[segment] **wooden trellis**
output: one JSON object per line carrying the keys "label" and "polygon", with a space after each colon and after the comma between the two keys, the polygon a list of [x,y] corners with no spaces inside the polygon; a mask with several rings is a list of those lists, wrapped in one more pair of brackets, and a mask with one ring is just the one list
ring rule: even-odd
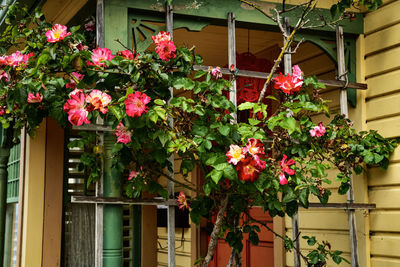
{"label": "wooden trellis", "polygon": [[[176,267],[175,254],[175,207],[177,204],[174,198],[174,183],[168,179],[167,187],[170,198],[166,200],[144,199],[111,198],[102,196],[102,181],[101,178],[96,187],[96,197],[78,196],[71,196],[71,203],[91,203],[96,205],[96,267],[102,267],[102,254],[103,204],[128,205],[168,205],[168,267]],[[367,89],[366,84],[354,83],[348,83],[345,67],[343,31],[341,27],[337,27],[337,50],[338,80],[319,80],[319,82],[332,87],[341,88],[340,101],[341,113],[348,117],[347,94],[347,87],[363,90]],[[368,204],[354,203],[353,189],[351,188],[347,196],[347,203],[328,203],[326,206],[319,203],[310,203],[309,208],[318,208],[341,209],[348,210],[348,214],[350,233],[351,247],[352,267],[359,267],[358,259],[355,214],[355,209],[374,209],[376,204]],[[228,52],[229,66],[236,65],[235,30],[235,15],[229,12],[227,17],[228,33]],[[97,38],[99,46],[104,46],[104,0],[97,0]],[[75,127],[80,130],[95,131],[100,133],[112,131],[111,127],[98,124]],[[238,76],[266,79],[269,73],[243,70],[238,70],[237,75]],[[166,28],[173,38],[173,15],[172,6],[166,5]],[[292,219],[293,236],[296,241],[295,246],[299,251],[300,247],[298,236],[299,232],[298,219],[297,214]],[[284,57],[284,69],[285,73],[291,73],[291,54],[287,53]],[[237,107],[236,98],[236,84],[234,80],[232,89],[230,93],[230,99]],[[296,267],[301,266],[300,256],[295,250],[294,257],[294,262]],[[210,66],[194,66],[194,70],[208,70]],[[224,74],[232,74],[228,69],[222,67],[221,72]],[[285,26],[287,31],[289,31],[289,21],[285,19]],[[170,160],[173,165],[174,159],[172,155]],[[171,97],[173,94],[173,89],[171,88]],[[174,176],[172,171],[169,175]],[[173,121],[168,122],[172,125]]]}

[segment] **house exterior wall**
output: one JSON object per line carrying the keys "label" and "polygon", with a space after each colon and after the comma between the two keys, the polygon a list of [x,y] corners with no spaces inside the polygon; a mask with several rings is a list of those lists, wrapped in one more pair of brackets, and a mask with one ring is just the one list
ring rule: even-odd
{"label": "house exterior wall", "polygon": [[[366,129],[377,129],[384,137],[400,137],[400,79],[400,19],[399,15],[400,9],[400,1],[394,1],[384,1],[384,5],[377,10],[366,15],[364,25],[365,29],[364,42],[364,77],[368,85],[365,101],[366,111]],[[383,266],[390,267],[400,265],[399,253],[400,249],[400,198],[400,178],[398,174],[400,167],[400,151],[398,147],[391,158],[390,166],[386,172],[376,168],[370,169],[368,179],[368,189],[369,201],[376,204],[377,209],[370,212],[370,245],[371,267]]]}

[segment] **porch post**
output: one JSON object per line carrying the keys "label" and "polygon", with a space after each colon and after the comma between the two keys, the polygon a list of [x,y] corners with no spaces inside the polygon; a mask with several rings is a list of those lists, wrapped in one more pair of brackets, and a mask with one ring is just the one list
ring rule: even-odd
{"label": "porch post", "polygon": [[[123,214],[121,205],[104,205],[103,216],[103,267],[122,267],[123,263],[123,225],[122,216]],[[116,141],[114,136],[110,133],[104,133],[104,186],[103,188],[104,192],[103,197],[121,197],[121,173],[116,169],[112,167],[112,146]]]}
{"label": "porch post", "polygon": [[1,128],[0,133],[0,145],[1,143],[0,150],[0,267],[3,265],[4,247],[5,224],[6,216],[7,205],[6,201],[7,197],[7,166],[10,153],[10,143],[9,141],[10,137],[6,134],[10,135],[11,131]]}

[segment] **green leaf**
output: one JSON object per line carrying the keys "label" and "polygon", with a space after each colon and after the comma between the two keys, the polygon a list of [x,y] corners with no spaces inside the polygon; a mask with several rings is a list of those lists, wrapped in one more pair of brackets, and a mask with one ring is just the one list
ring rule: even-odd
{"label": "green leaf", "polygon": [[162,106],[166,104],[164,100],[160,99],[155,99],[154,102],[156,104]]}
{"label": "green leaf", "polygon": [[124,114],[124,113],[121,107],[115,105],[111,105],[107,107],[109,108],[109,109],[112,113],[117,119],[119,121],[123,118]]}
{"label": "green leaf", "polygon": [[241,110],[245,110],[252,109],[253,108],[255,103],[247,102],[245,102],[243,103],[238,106],[238,110],[243,111]]}
{"label": "green leaf", "polygon": [[248,120],[250,125],[254,126],[260,123],[261,121],[255,119],[249,118]]}
{"label": "green leaf", "polygon": [[305,188],[301,190],[299,196],[299,200],[302,205],[304,208],[308,208],[309,204],[308,197],[309,199],[309,192],[308,188]]}
{"label": "green leaf", "polygon": [[210,174],[211,177],[215,184],[218,184],[219,180],[222,178],[223,172],[223,171],[215,169],[211,171]]}
{"label": "green leaf", "polygon": [[195,79],[197,79],[205,75],[207,72],[202,70],[198,70],[194,76]]}
{"label": "green leaf", "polygon": [[234,167],[233,167],[230,163],[228,167],[223,169],[223,177],[230,180],[237,180],[237,173]]}
{"label": "green leaf", "polygon": [[218,128],[219,133],[224,136],[228,136],[230,131],[230,126],[228,125],[223,125],[223,126]]}
{"label": "green leaf", "polygon": [[252,244],[257,246],[259,242],[259,238],[257,233],[255,231],[251,231],[249,234],[249,240]]}

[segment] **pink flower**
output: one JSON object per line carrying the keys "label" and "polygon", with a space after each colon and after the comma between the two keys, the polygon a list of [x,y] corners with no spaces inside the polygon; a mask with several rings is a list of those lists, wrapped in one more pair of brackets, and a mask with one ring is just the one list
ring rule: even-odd
{"label": "pink flower", "polygon": [[116,130],[114,134],[115,135],[117,136],[117,143],[122,143],[126,144],[130,142],[131,142],[132,131],[131,131],[126,127],[124,126],[122,122],[121,121],[118,125]]}
{"label": "pink flower", "polygon": [[212,76],[213,76],[217,79],[221,78],[222,76],[221,70],[220,67],[214,67],[216,68],[212,68],[211,71]]}
{"label": "pink flower", "polygon": [[254,156],[256,155],[261,156],[265,154],[264,151],[263,145],[259,139],[249,138],[245,148],[244,147],[244,152],[246,153],[248,152]]}
{"label": "pink flower", "polygon": [[284,153],[281,161],[279,161],[279,163],[283,172],[289,175],[293,175],[295,174],[295,170],[289,168],[289,166],[295,164],[295,161],[292,159],[286,161],[287,157]]}
{"label": "pink flower", "polygon": [[102,48],[98,47],[92,51],[92,55],[91,57],[94,64],[93,64],[89,62],[89,65],[93,65],[103,67],[107,66],[106,65],[104,61],[106,60],[109,61],[113,59],[114,57],[115,56],[111,54],[113,53],[107,48]]}
{"label": "pink flower", "polygon": [[299,66],[298,65],[294,65],[292,68],[292,75],[296,77],[300,80],[304,79],[302,77],[302,72]]}
{"label": "pink flower", "polygon": [[131,171],[129,174],[128,180],[132,180],[132,179],[137,177],[140,173],[140,172],[135,171]]}
{"label": "pink flower", "polygon": [[183,209],[189,209],[189,206],[187,197],[183,191],[181,191],[178,196],[177,199],[179,209],[185,210]]}
{"label": "pink flower", "polygon": [[5,56],[0,56],[0,66],[3,65],[7,65],[7,61]]}
{"label": "pink flower", "polygon": [[0,79],[1,81],[4,77],[5,82],[9,82],[10,80],[10,76],[5,71],[1,70],[0,71]]}
{"label": "pink flower", "polygon": [[292,94],[299,91],[303,83],[302,79],[301,81],[297,76],[291,75],[287,75],[285,76],[281,74],[274,78],[274,87],[275,89],[279,89],[288,94]]}
{"label": "pink flower", "polygon": [[170,33],[168,32],[166,33],[165,31],[161,31],[155,36],[151,36],[151,38],[153,41],[157,46],[161,44],[160,43],[164,42],[168,42],[171,41]]}
{"label": "pink flower", "polygon": [[149,108],[145,105],[149,103],[151,99],[144,93],[137,91],[135,93],[131,94],[129,94],[125,100],[125,104],[126,110],[127,115],[131,117],[138,117],[147,112]]}
{"label": "pink flower", "polygon": [[321,121],[318,125],[319,126],[315,126],[313,129],[309,130],[311,136],[314,137],[319,137],[324,136],[325,132],[326,132],[326,128],[323,125]]}
{"label": "pink flower", "polygon": [[242,148],[236,145],[231,144],[230,146],[230,150],[226,153],[228,163],[232,163],[233,165],[237,165],[238,162],[245,158],[245,154],[243,152]]}
{"label": "pink flower", "polygon": [[47,41],[51,43],[54,43],[63,40],[63,39],[72,34],[69,32],[67,32],[67,26],[62,25],[58,24],[55,24],[52,28],[52,29],[46,32],[45,35],[47,37]]}
{"label": "pink flower", "polygon": [[85,108],[86,100],[85,102],[86,96],[81,89],[76,89],[69,94],[70,98],[64,105],[64,111],[68,113],[68,119],[71,123],[72,124],[78,126],[82,125],[83,123],[90,124],[90,122],[87,118],[88,114],[88,112]]}
{"label": "pink flower", "polygon": [[161,57],[159,58],[168,62],[171,59],[176,57],[176,48],[173,42],[169,41],[167,42],[161,42],[156,48],[156,53]]}
{"label": "pink flower", "polygon": [[280,173],[282,174],[279,174],[279,183],[282,185],[288,184],[287,178],[285,177],[284,173]]}
{"label": "pink flower", "polygon": [[88,108],[89,111],[96,110],[98,110],[104,114],[106,114],[108,110],[108,105],[111,101],[112,100],[111,96],[106,93],[103,92],[95,89],[90,92],[90,93],[86,98],[86,102],[90,104]]}
{"label": "pink flower", "polygon": [[29,58],[33,56],[35,54],[31,53],[26,55],[24,55],[20,53],[22,52],[18,51],[5,58],[6,63],[7,65],[16,67],[23,66],[27,65]]}
{"label": "pink flower", "polygon": [[37,91],[35,95],[29,92],[28,95],[27,102],[30,103],[38,103],[42,102],[43,98],[43,96],[38,92]]}
{"label": "pink flower", "polygon": [[95,22],[91,20],[92,21],[90,21],[84,25],[85,30],[88,31],[94,31],[95,29]]}
{"label": "pink flower", "polygon": [[117,55],[129,60],[133,60],[134,58],[134,56],[132,52],[131,51],[127,49],[127,50],[117,52]]}
{"label": "pink flower", "polygon": [[75,88],[77,84],[77,81],[79,81],[83,79],[84,77],[84,75],[76,72],[72,72],[71,74],[73,77],[74,78],[69,80],[71,81],[67,84],[66,83],[66,88]]}
{"label": "pink flower", "polygon": [[1,106],[0,107],[0,116],[4,115],[5,111],[5,107]]}
{"label": "pink flower", "polygon": [[90,122],[87,118],[88,114],[88,111],[84,109],[74,109],[76,110],[72,110],[67,114],[69,114],[68,119],[70,121],[72,125],[81,126],[83,123],[90,124]]}

